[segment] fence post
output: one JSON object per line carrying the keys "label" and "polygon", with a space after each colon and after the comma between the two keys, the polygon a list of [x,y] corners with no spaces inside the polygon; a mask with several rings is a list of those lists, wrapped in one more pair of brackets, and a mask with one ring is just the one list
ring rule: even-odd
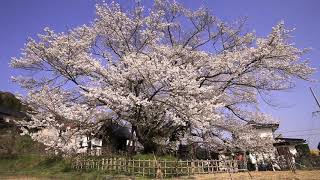
{"label": "fence post", "polygon": [[178,160],[176,161],[175,172],[176,176],[180,175],[179,174],[178,170],[179,172],[179,166],[178,168],[179,164],[179,161]]}
{"label": "fence post", "polygon": [[189,177],[190,176],[189,163],[188,159],[186,162],[187,166],[186,165],[187,169],[187,173]]}
{"label": "fence post", "polygon": [[78,163],[73,161],[71,164],[72,169],[78,169],[75,167],[77,167],[76,163]]}
{"label": "fence post", "polygon": [[154,174],[155,179],[157,176],[157,171],[158,167],[157,166],[157,162],[154,160],[152,161],[153,163],[154,172],[153,170]]}
{"label": "fence post", "polygon": [[114,158],[110,158],[110,171],[114,173],[115,171],[115,163],[114,165],[115,161],[114,163]]}
{"label": "fence post", "polygon": [[117,167],[118,165],[117,171],[118,173],[121,172],[122,160],[123,159],[119,158],[117,160]]}
{"label": "fence post", "polygon": [[117,160],[119,159],[115,158],[114,160],[115,164],[115,172],[118,172],[118,165]]}
{"label": "fence post", "polygon": [[145,172],[145,160],[142,160],[142,175],[144,178]]}
{"label": "fence post", "polygon": [[135,174],[135,160],[133,158],[132,163],[132,168],[133,166],[132,170],[134,176]]}
{"label": "fence post", "polygon": [[164,161],[164,177],[166,177],[167,173],[167,165],[166,167],[167,163],[166,165],[166,158]]}
{"label": "fence post", "polygon": [[112,158],[108,158],[107,161],[107,169],[109,172],[113,169],[111,169],[111,164]]}
{"label": "fence post", "polygon": [[204,172],[203,161],[201,161],[201,174],[205,173]]}
{"label": "fence post", "polygon": [[90,164],[89,160],[85,160],[86,164],[86,170],[88,170],[90,165]]}
{"label": "fence post", "polygon": [[98,159],[97,162],[97,168],[99,172],[100,169],[100,165],[101,159]]}
{"label": "fence post", "polygon": [[140,167],[140,159],[138,159],[138,169],[139,175],[141,170]]}
{"label": "fence post", "polygon": [[194,173],[194,165],[193,160],[190,161],[191,169],[190,175]]}
{"label": "fence post", "polygon": [[176,164],[175,170],[176,172],[177,177],[179,174],[179,161],[177,161]]}
{"label": "fence post", "polygon": [[105,164],[105,169],[108,173],[109,172],[110,166],[110,160],[111,159],[107,158]]}
{"label": "fence post", "polygon": [[149,158],[148,160],[148,176],[150,176],[151,170],[151,163]]}
{"label": "fence post", "polygon": [[128,166],[129,175],[130,174],[132,174],[132,160],[128,159],[129,168]]}

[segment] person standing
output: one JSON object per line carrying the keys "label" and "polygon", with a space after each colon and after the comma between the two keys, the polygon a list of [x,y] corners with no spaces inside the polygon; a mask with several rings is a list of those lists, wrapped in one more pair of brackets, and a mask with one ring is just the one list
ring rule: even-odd
{"label": "person standing", "polygon": [[255,171],[258,171],[257,161],[255,157],[256,156],[254,156],[250,153],[249,152],[249,157],[250,161],[254,167]]}

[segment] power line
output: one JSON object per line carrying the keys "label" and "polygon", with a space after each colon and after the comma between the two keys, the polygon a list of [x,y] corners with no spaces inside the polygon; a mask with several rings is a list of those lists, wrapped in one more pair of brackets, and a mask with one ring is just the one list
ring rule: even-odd
{"label": "power line", "polygon": [[287,137],[291,137],[302,136],[311,136],[320,135],[320,133],[315,133],[311,134],[306,134],[294,135],[290,135]]}
{"label": "power line", "polygon": [[284,131],[276,131],[279,133],[285,133],[294,132],[298,132],[311,131],[320,130],[320,128],[317,128],[313,129],[308,129],[298,130]]}

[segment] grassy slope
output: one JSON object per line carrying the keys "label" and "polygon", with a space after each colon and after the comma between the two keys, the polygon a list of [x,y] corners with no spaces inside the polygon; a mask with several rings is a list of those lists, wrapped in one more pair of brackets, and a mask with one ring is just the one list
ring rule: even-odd
{"label": "grassy slope", "polygon": [[45,178],[56,179],[101,179],[106,176],[102,173],[93,171],[91,172],[82,173],[71,170],[69,163],[61,158],[55,157],[48,157],[36,155],[22,155],[24,156],[19,156],[11,158],[0,158],[0,180],[2,176],[3,177],[19,176],[21,177],[25,176],[30,177],[37,177],[41,179]]}
{"label": "grassy slope", "polygon": [[[70,165],[68,161],[58,157],[51,157],[36,155],[24,155],[11,158],[0,158],[0,179],[83,179],[81,180],[90,179],[121,179],[134,179],[128,177],[116,175],[108,175],[102,172],[93,171],[89,172],[77,172],[70,169]],[[320,175],[320,171],[319,170],[315,171],[299,171],[295,174],[291,172],[286,171],[278,172],[251,172],[253,179],[315,179],[319,179]],[[251,179],[248,173],[237,173],[233,174],[223,173],[217,173],[219,174],[203,175],[197,175],[189,177],[177,177],[177,179],[201,179],[205,180],[218,179],[229,179],[242,180]],[[132,158],[139,159],[152,159],[154,155],[137,155]],[[160,159],[174,160],[174,157],[166,156],[164,157],[160,157]],[[137,179],[143,179],[142,177]]]}
{"label": "grassy slope", "polygon": [[[51,179],[104,179],[108,176],[115,176],[113,175],[108,175],[102,172],[95,171],[85,172],[79,172],[75,171],[70,168],[70,162],[62,158],[56,157],[52,157],[37,155],[20,155],[20,156],[9,158],[0,158],[0,177],[16,177],[36,177],[42,179],[46,178]],[[136,155],[132,158],[137,159],[154,159],[154,155]],[[176,160],[173,156],[164,156],[162,157],[157,157],[157,159]]]}

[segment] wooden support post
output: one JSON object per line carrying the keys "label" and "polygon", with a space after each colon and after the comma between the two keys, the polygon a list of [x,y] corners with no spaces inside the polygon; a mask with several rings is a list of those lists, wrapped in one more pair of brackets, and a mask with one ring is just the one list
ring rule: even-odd
{"label": "wooden support post", "polygon": [[132,160],[132,171],[135,176],[135,160]]}
{"label": "wooden support post", "polygon": [[138,159],[138,171],[140,175],[141,170],[139,169],[141,168],[140,165],[140,159]]}
{"label": "wooden support post", "polygon": [[167,173],[167,167],[166,158],[164,161],[164,177],[166,177]]}
{"label": "wooden support post", "polygon": [[203,161],[201,161],[201,173],[204,173],[204,168]]}
{"label": "wooden support post", "polygon": [[187,173],[189,177],[190,175],[189,163],[187,159]]}
{"label": "wooden support post", "polygon": [[215,161],[215,170],[218,171],[219,170],[218,165],[218,161]]}
{"label": "wooden support post", "polygon": [[[178,174],[178,161],[176,161],[175,164],[174,170],[176,177]],[[173,173],[172,170],[171,173]]]}
{"label": "wooden support post", "polygon": [[105,170],[107,170],[108,172],[109,168],[109,158],[108,158],[106,159],[105,160]]}
{"label": "wooden support post", "polygon": [[191,162],[191,174],[193,175],[195,172],[195,165],[193,159]]}
{"label": "wooden support post", "polygon": [[148,176],[150,176],[151,172],[151,162],[149,158],[148,163]]}
{"label": "wooden support post", "polygon": [[118,160],[119,159],[115,158],[115,164],[116,172],[119,172]]}
{"label": "wooden support post", "polygon": [[[158,164],[156,160],[153,160],[154,170],[154,177],[157,178]],[[160,165],[159,166],[160,168]]]}
{"label": "wooden support post", "polygon": [[145,161],[143,159],[142,164],[142,175],[144,178],[145,174]]}
{"label": "wooden support post", "polygon": [[112,171],[112,158],[109,158],[108,161],[108,170],[111,171]]}
{"label": "wooden support post", "polygon": [[111,167],[111,171],[113,171],[114,173],[115,169],[114,158],[111,158],[111,165],[110,163]]}

